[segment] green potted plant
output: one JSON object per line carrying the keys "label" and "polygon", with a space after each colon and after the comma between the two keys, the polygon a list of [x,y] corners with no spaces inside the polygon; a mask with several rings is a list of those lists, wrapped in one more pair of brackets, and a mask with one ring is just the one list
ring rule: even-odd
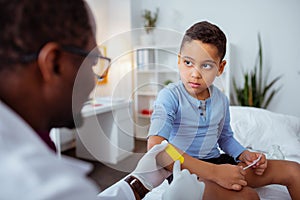
{"label": "green potted plant", "polygon": [[266,109],[276,93],[277,93],[279,89],[274,89],[275,84],[282,76],[275,77],[271,82],[267,82],[267,77],[264,77],[263,72],[263,61],[262,44],[260,34],[258,34],[258,39],[259,47],[257,59],[255,65],[254,70],[243,74],[244,80],[244,84],[241,88],[237,86],[235,78],[233,78],[233,85],[235,94],[232,95],[232,100],[234,105],[248,106],[257,107]]}
{"label": "green potted plant", "polygon": [[144,27],[147,34],[151,33],[156,26],[157,21],[158,17],[159,10],[157,7],[156,10],[153,14],[152,11],[145,9],[143,12],[142,16],[144,20]]}
{"label": "green potted plant", "polygon": [[156,25],[158,18],[159,9],[157,8],[155,12],[153,12],[149,10],[145,9],[143,12],[142,17],[144,21],[144,25],[145,31],[146,33],[141,35],[141,43],[145,45],[151,45],[154,43],[154,39],[153,34],[152,34],[156,26]]}

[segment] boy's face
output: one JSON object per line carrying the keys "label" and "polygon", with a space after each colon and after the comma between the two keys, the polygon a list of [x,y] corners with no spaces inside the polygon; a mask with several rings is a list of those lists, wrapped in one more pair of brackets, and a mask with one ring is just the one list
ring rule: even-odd
{"label": "boy's face", "polygon": [[218,54],[218,50],[215,46],[211,44],[203,43],[198,40],[193,40],[190,42],[186,42],[182,48],[181,53],[178,57],[178,64],[180,75],[181,80],[189,94],[198,99],[202,100],[206,99],[210,96],[207,88],[212,84],[216,76],[221,75],[224,69],[226,63],[225,59],[222,63]]}

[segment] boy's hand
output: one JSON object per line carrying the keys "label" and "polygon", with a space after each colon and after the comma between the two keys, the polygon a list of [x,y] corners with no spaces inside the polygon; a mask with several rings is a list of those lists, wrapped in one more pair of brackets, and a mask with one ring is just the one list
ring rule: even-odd
{"label": "boy's hand", "polygon": [[213,181],[217,183],[219,185],[227,189],[234,190],[241,190],[245,185],[246,187],[247,183],[245,179],[246,172],[243,170],[242,166],[238,166],[229,164],[222,164],[220,165],[215,165],[214,176],[215,177]]}
{"label": "boy's hand", "polygon": [[264,154],[263,154],[256,152],[251,152],[247,150],[246,150],[239,156],[239,160],[245,163],[247,166],[250,165],[257,159],[261,156],[261,157],[258,162],[251,167],[251,168],[255,170],[255,174],[260,175],[262,175],[267,167],[267,160]]}

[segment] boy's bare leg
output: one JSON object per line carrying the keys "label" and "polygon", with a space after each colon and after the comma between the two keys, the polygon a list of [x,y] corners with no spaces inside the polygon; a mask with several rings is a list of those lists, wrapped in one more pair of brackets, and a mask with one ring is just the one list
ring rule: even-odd
{"label": "boy's bare leg", "polygon": [[300,164],[296,162],[281,160],[268,160],[267,162],[268,166],[263,174],[264,175],[256,175],[254,169],[247,169],[246,180],[248,182],[248,186],[255,188],[271,184],[278,184],[286,186],[289,192],[292,199],[295,200],[300,200],[300,194],[299,190],[300,186]]}
{"label": "boy's bare leg", "polygon": [[253,188],[247,187],[243,187],[243,189],[239,191],[229,190],[224,188],[217,184],[213,182],[208,181],[204,181],[205,183],[205,189],[203,197],[203,200],[214,200],[218,199],[227,200],[258,200],[259,198],[258,194],[256,192]]}

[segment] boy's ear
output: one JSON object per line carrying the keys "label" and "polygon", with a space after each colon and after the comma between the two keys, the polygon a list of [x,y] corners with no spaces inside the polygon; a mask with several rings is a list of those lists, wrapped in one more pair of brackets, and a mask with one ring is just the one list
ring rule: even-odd
{"label": "boy's ear", "polygon": [[220,76],[223,72],[225,68],[226,62],[227,64],[226,60],[224,60],[220,63],[217,76]]}
{"label": "boy's ear", "polygon": [[59,53],[60,49],[58,44],[53,42],[50,42],[45,45],[44,45],[40,51],[38,56],[37,61],[39,67],[44,80],[44,81],[49,82],[47,81],[52,81],[55,76],[57,76],[57,75],[59,71]]}
{"label": "boy's ear", "polygon": [[178,59],[178,64],[180,64],[180,54],[177,55]]}

